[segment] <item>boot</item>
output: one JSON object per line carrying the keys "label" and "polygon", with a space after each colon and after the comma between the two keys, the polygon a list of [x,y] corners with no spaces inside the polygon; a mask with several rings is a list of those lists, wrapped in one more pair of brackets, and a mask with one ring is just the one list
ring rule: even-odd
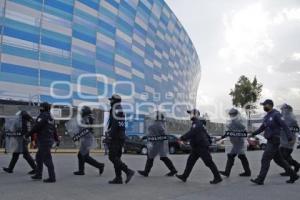
{"label": "boot", "polygon": [[243,177],[249,177],[251,176],[251,172],[248,160],[245,154],[242,154],[237,157],[241,160],[243,168],[244,168],[244,173],[241,173],[240,176]]}
{"label": "boot", "polygon": [[56,180],[51,178],[49,178],[42,181],[45,183],[52,183],[56,182]]}
{"label": "boot", "polygon": [[129,169],[128,170],[126,173],[126,177],[127,175],[125,182],[126,184],[130,182],[135,173],[133,170]]}
{"label": "boot", "polygon": [[171,177],[175,175],[176,173],[177,175],[177,171],[171,160],[167,157],[161,157],[160,160],[164,162],[164,163],[170,171],[167,175],[166,173],[166,176]]}
{"label": "boot", "polygon": [[79,152],[77,156],[78,156],[78,166],[79,170],[75,172],[72,173],[75,175],[81,175],[79,176],[85,175],[84,170],[85,159],[84,158]]}
{"label": "boot", "polygon": [[299,177],[296,173],[296,175],[292,175],[288,181],[286,181],[286,183],[291,184],[292,184],[299,179]]}
{"label": "boot", "polygon": [[139,174],[145,177],[149,177],[148,176],[153,166],[154,160],[155,159],[152,159],[148,158],[146,162],[146,163],[144,171],[138,171]]}
{"label": "boot", "polygon": [[229,177],[231,172],[231,170],[234,164],[235,156],[236,155],[228,154],[227,157],[228,157],[226,165],[225,171],[220,171],[220,174],[224,176]]}
{"label": "boot", "polygon": [[183,182],[186,182],[187,180],[187,178],[183,175],[177,175],[175,176]]}
{"label": "boot", "polygon": [[222,182],[222,178],[220,177],[216,177],[218,178],[214,178],[214,180],[210,181],[210,184],[217,184],[221,182]]}
{"label": "boot", "polygon": [[260,180],[257,178],[255,179],[251,179],[250,181],[258,185],[264,185],[264,182]]}
{"label": "boot", "polygon": [[13,170],[12,170],[8,168],[4,168],[3,166],[3,171],[4,171],[8,173],[13,173]]}
{"label": "boot", "polygon": [[90,164],[90,165],[99,169],[99,175],[102,175],[104,171],[104,164],[102,163],[100,163],[91,157],[90,157],[88,153],[84,158],[86,163]]}
{"label": "boot", "polygon": [[41,180],[42,178],[43,177],[39,175],[35,175],[31,177],[31,179],[36,180]]}
{"label": "boot", "polygon": [[11,160],[8,168],[3,168],[4,171],[8,173],[13,173],[13,170],[19,158],[20,153],[19,155],[19,153],[14,153],[12,154],[12,158]]}
{"label": "boot", "polygon": [[120,178],[116,177],[116,178],[108,182],[110,184],[123,184],[122,178]]}

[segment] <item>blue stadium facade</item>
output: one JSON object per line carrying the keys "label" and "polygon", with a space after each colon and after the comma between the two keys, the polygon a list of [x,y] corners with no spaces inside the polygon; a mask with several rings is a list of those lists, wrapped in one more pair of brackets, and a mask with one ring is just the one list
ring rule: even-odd
{"label": "blue stadium facade", "polygon": [[[75,106],[84,101],[96,102],[102,100],[94,97],[103,94],[108,97],[114,92],[126,95],[132,93],[133,88],[126,84],[113,85],[117,81],[132,82],[135,88],[131,102],[169,102],[173,103],[185,101],[194,105],[196,101],[196,93],[200,79],[201,69],[199,60],[194,47],[188,35],[174,14],[163,0],[0,0],[0,60],[0,99],[26,100],[34,97],[40,101],[57,102],[67,102]],[[108,84],[104,84],[104,79],[97,77],[84,78],[80,83],[83,94],[92,97],[86,99],[79,95],[77,87],[78,77],[83,74],[98,74],[106,76]],[[50,94],[50,88],[52,81],[64,81],[55,86],[55,91],[61,95],[70,94],[67,98],[54,98]],[[63,82],[72,82],[70,87]]]}

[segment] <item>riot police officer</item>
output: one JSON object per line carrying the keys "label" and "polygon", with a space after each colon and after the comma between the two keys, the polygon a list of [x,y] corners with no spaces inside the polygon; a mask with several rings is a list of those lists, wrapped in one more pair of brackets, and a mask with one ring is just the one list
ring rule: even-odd
{"label": "riot police officer", "polygon": [[109,152],[109,160],[113,163],[116,177],[111,181],[109,181],[109,184],[121,184],[123,183],[122,176],[122,171],[126,174],[127,178],[126,177],[125,183],[127,183],[131,180],[135,173],[133,170],[129,169],[125,163],[123,163],[121,159],[123,146],[124,146],[125,138],[125,116],[122,109],[121,102],[121,98],[119,95],[115,94],[110,98],[109,97],[111,107],[110,112],[108,126],[107,137],[106,141],[108,146]]}
{"label": "riot police officer", "polygon": [[52,146],[54,143],[54,135],[56,131],[55,130],[54,121],[51,116],[50,111],[51,105],[46,102],[40,104],[40,113],[36,120],[36,122],[32,129],[29,133],[28,135],[31,135],[35,133],[37,134],[37,144],[38,150],[36,156],[36,160],[37,166],[35,175],[31,177],[34,180],[42,180],[43,164],[47,165],[48,170],[49,178],[44,180],[45,183],[51,183],[56,182],[54,167],[52,159],[51,150]]}
{"label": "riot police officer", "polygon": [[[299,132],[299,127],[296,119],[293,113],[293,109],[291,105],[284,104],[281,108],[281,113],[283,117],[285,122],[290,129],[292,133],[292,142],[288,142],[288,138],[282,129],[280,141],[280,151],[283,157],[290,165],[294,167],[294,170],[297,174],[300,168],[300,164],[297,161],[293,159],[292,154],[296,141],[297,137],[296,136],[297,132]],[[288,172],[283,172],[285,173],[281,173],[282,176],[288,176]]]}
{"label": "riot police officer", "polygon": [[180,139],[185,141],[189,140],[192,148],[191,152],[187,161],[186,167],[184,173],[181,175],[177,175],[175,176],[184,182],[186,182],[195,164],[199,158],[201,158],[207,167],[210,169],[214,176],[214,179],[209,183],[213,184],[217,184],[219,183],[223,180],[222,179],[217,168],[217,167],[213,161],[209,149],[211,142],[210,136],[209,136],[205,126],[204,126],[202,121],[200,119],[200,113],[197,109],[193,109],[193,110],[186,111],[190,114],[190,118],[192,122],[192,126],[190,130],[184,135]]}
{"label": "riot police officer", "polygon": [[268,99],[260,104],[264,106],[264,111],[267,112],[266,116],[264,117],[262,125],[254,132],[251,134],[254,136],[259,134],[264,131],[264,136],[267,140],[267,145],[261,160],[261,169],[259,174],[256,179],[251,179],[252,182],[259,185],[263,185],[270,166],[270,162],[273,160],[283,168],[289,174],[290,178],[286,183],[294,183],[299,177],[282,156],[279,149],[280,141],[280,137],[281,129],[283,129],[287,137],[289,142],[292,141],[292,134],[284,120],[281,114],[277,110],[273,108],[274,104],[272,100]]}
{"label": "riot police officer", "polygon": [[231,172],[231,170],[234,164],[235,159],[236,155],[241,160],[243,168],[244,168],[244,172],[240,174],[240,176],[245,177],[251,176],[251,171],[250,169],[248,160],[245,153],[245,137],[247,137],[247,134],[246,129],[242,122],[239,111],[237,109],[233,108],[228,113],[230,117],[230,121],[227,127],[227,133],[242,134],[240,135],[229,135],[225,134],[222,138],[223,139],[229,136],[232,147],[231,151],[227,155],[227,161],[225,171],[220,171],[220,174],[225,175],[223,176],[229,177]]}
{"label": "riot police officer", "polygon": [[81,123],[88,127],[81,127],[80,134],[80,149],[78,155],[78,160],[79,170],[75,172],[74,171],[74,175],[84,175],[84,167],[85,163],[87,163],[96,168],[99,169],[99,173],[101,176],[104,170],[104,164],[98,162],[89,155],[94,142],[93,129],[94,128],[90,127],[94,123],[94,119],[92,116],[92,112],[90,108],[91,107],[85,106],[81,109],[81,119],[82,117]]}
{"label": "riot police officer", "polygon": [[154,123],[148,128],[149,132],[147,136],[148,144],[148,154],[146,163],[145,168],[143,171],[139,171],[137,172],[143,176],[148,177],[149,174],[153,165],[155,157],[158,155],[160,156],[160,160],[165,164],[170,171],[166,176],[174,176],[177,172],[177,171],[172,162],[167,156],[169,144],[168,143],[168,138],[166,134],[165,125],[165,119],[164,114],[158,111],[157,110]]}
{"label": "riot police officer", "polygon": [[28,123],[32,122],[33,120],[31,116],[25,111],[20,111],[17,113],[18,119],[19,121],[20,119],[20,134],[16,137],[18,137],[18,146],[15,150],[12,155],[12,158],[8,167],[7,168],[3,168],[4,171],[8,173],[13,173],[13,170],[19,158],[20,154],[23,154],[23,158],[25,159],[32,169],[28,174],[33,175],[31,174],[35,174],[36,165],[34,161],[29,152],[28,147],[28,142],[25,138],[25,137],[28,133]]}

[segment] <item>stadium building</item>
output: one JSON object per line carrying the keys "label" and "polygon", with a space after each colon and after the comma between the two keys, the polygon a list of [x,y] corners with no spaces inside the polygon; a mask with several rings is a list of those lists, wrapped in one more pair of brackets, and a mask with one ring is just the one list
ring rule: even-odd
{"label": "stadium building", "polygon": [[[26,106],[31,102],[47,102],[64,105],[68,104],[75,107],[84,102],[102,102],[114,92],[128,97],[126,101],[136,104],[148,102],[169,107],[179,102],[186,102],[195,106],[197,89],[200,80],[201,70],[199,59],[191,40],[183,27],[166,3],[162,0],[0,0],[0,114],[2,118],[12,113],[15,108]],[[134,106],[136,112],[137,108],[146,113],[151,108]],[[132,122],[131,131],[140,132]],[[180,106],[175,111],[182,113]]]}

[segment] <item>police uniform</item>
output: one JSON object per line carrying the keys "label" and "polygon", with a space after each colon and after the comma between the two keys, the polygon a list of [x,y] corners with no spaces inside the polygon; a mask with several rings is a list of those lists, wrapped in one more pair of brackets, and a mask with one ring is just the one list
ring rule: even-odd
{"label": "police uniform", "polygon": [[[158,119],[147,129],[149,130],[149,134],[147,136],[148,140],[147,144],[148,148],[148,155],[144,171],[138,171],[140,175],[147,177],[149,174],[153,165],[155,157],[159,155],[160,156],[160,160],[165,164],[170,171],[166,176],[174,176],[177,172],[177,171],[172,162],[167,156],[169,147],[168,146],[168,139],[166,135],[165,127],[163,119]],[[160,114],[158,114],[162,116],[164,115]]]}
{"label": "police uniform", "polygon": [[121,184],[123,183],[122,178],[122,170],[127,176],[126,181],[124,182],[128,183],[134,175],[134,171],[128,168],[126,164],[122,162],[121,158],[122,156],[122,150],[124,145],[125,139],[125,116],[122,109],[121,102],[121,97],[118,95],[114,95],[109,99],[111,102],[111,106],[109,119],[107,136],[108,138],[106,139],[109,151],[109,160],[113,163],[116,177],[111,181],[108,182],[111,184]]}
{"label": "police uniform", "polygon": [[[262,125],[252,134],[254,136],[263,132],[264,130],[264,136],[267,140],[267,145],[264,151],[261,162],[261,167],[260,172],[257,178],[251,181],[257,184],[261,185],[263,184],[270,167],[270,162],[273,160],[280,166],[285,169],[285,171],[289,174],[290,180],[286,183],[294,183],[298,178],[297,174],[291,168],[287,161],[283,159],[279,149],[280,141],[280,137],[281,131],[283,128],[290,142],[292,139],[292,134],[285,122],[281,114],[277,110],[273,109],[266,113],[268,114],[264,117]],[[266,103],[274,105],[271,100],[266,100],[263,104],[265,105]]]}
{"label": "police uniform", "polygon": [[11,161],[8,168],[3,168],[3,170],[9,173],[13,173],[13,170],[19,158],[20,154],[23,154],[23,158],[25,159],[32,169],[28,174],[33,174],[35,173],[36,165],[34,161],[29,152],[28,147],[28,142],[25,138],[25,137],[28,133],[28,121],[29,123],[32,119],[30,115],[25,111],[21,111],[21,112],[19,115],[21,123],[21,127],[20,134],[21,135],[17,136],[19,140],[18,142],[18,146],[19,146],[15,152],[13,152]]}
{"label": "police uniform", "polygon": [[[80,132],[86,131],[84,135],[80,138],[80,149],[78,155],[78,159],[79,171],[75,172],[74,171],[74,175],[84,175],[84,168],[85,163],[87,163],[94,167],[99,169],[99,173],[101,176],[104,170],[104,164],[97,161],[90,156],[90,150],[93,146],[94,142],[93,129],[90,127],[80,127]],[[89,107],[84,107],[82,113],[82,123],[86,125],[87,126],[92,125],[94,122],[91,111]]]}
{"label": "police uniform", "polygon": [[[210,153],[209,148],[211,141],[210,137],[207,132],[206,128],[203,124],[203,123],[199,118],[195,117],[196,118],[192,118],[192,126],[190,130],[184,135],[181,138],[181,140],[185,141],[189,140],[192,148],[191,152],[187,161],[186,167],[184,173],[181,175],[177,175],[177,178],[181,179],[185,183],[190,174],[195,164],[199,158],[201,158],[206,166],[210,169],[214,176],[214,180],[210,182],[212,184],[216,184],[222,181],[222,179],[217,168],[217,167],[213,161],[212,157]],[[200,116],[200,112],[196,110],[191,110],[193,111],[188,111],[188,113],[194,112],[192,113],[198,112]]]}
{"label": "police uniform", "polygon": [[[227,155],[228,159],[227,160],[225,171],[220,171],[221,174],[228,177],[230,176],[231,170],[234,164],[235,159],[236,155],[241,160],[243,168],[244,168],[244,173],[241,173],[240,176],[251,176],[251,171],[250,169],[248,160],[245,153],[245,137],[241,136],[229,136],[232,147],[231,151]],[[239,111],[233,108],[229,111],[229,115],[233,117],[227,127],[227,131],[232,132],[246,133],[246,129],[241,120],[239,117]],[[222,138],[223,139],[227,137],[226,133]]]}
{"label": "police uniform", "polygon": [[36,164],[37,162],[36,174],[31,178],[35,180],[42,180],[43,164],[45,164],[48,169],[49,178],[43,181],[47,183],[51,182],[55,182],[56,180],[53,162],[52,159],[51,151],[52,145],[53,145],[55,140],[54,141],[55,130],[54,121],[51,116],[50,111],[50,105],[46,103],[42,103],[41,105],[42,109],[40,115],[37,117],[36,122],[29,134],[30,135],[34,134],[35,132],[37,135],[37,144],[38,150],[36,156]]}
{"label": "police uniform", "polygon": [[[293,114],[293,108],[290,106],[285,104],[282,108],[282,114],[285,122],[290,129],[292,134],[292,141],[290,142],[289,143],[287,135],[282,129],[281,133],[280,144],[280,151],[283,157],[290,165],[294,167],[294,171],[297,173],[298,172],[300,168],[300,164],[295,160],[293,159],[292,154],[297,138],[297,133],[299,130],[299,126]],[[285,173],[281,173],[282,176],[287,176],[288,174],[286,171]]]}

